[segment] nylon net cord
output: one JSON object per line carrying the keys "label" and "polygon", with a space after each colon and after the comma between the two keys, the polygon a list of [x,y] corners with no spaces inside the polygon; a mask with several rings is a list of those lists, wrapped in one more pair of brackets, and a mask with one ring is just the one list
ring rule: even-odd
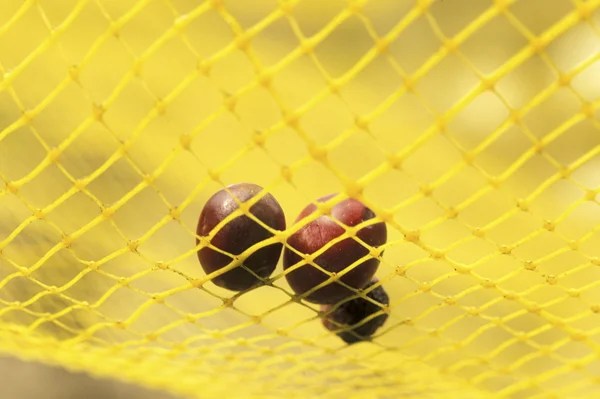
{"label": "nylon net cord", "polygon": [[[439,398],[597,398],[600,392],[599,332],[600,292],[599,123],[600,1],[430,1],[254,1],[131,0],[115,2],[101,0],[61,1],[0,2],[0,279],[0,351],[26,359],[42,361],[198,398],[222,397]],[[371,343],[348,346],[321,327],[317,307],[295,298],[280,266],[262,288],[236,294],[213,285],[198,264],[195,245],[195,225],[202,206],[212,193],[240,180],[258,183],[274,194],[286,212],[289,229],[256,247],[283,241],[301,226],[290,223],[302,208],[317,197],[334,192],[363,201],[388,227],[388,244],[369,253],[382,261],[377,276],[390,295],[389,318]],[[222,223],[248,210],[248,204]]]}

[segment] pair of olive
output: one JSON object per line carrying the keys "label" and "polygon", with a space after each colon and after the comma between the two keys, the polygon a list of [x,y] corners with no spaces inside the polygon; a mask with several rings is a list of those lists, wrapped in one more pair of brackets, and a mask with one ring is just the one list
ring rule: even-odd
{"label": "pair of olive", "polygon": [[[263,191],[262,187],[248,182],[229,186],[213,195],[204,206],[198,222],[196,244],[200,243],[201,237],[207,238],[218,225],[222,224],[210,241],[211,246],[203,246],[198,252],[198,258],[204,271],[208,274],[218,271],[234,262],[239,263],[231,269],[213,278],[213,283],[220,287],[236,291],[243,291],[259,285],[274,272],[283,250],[283,268],[287,270],[298,264],[295,268],[286,274],[286,280],[294,292],[309,302],[321,305],[321,311],[330,311],[323,321],[326,328],[333,330],[333,325],[330,321],[346,309],[366,309],[364,302],[369,302],[359,298],[347,301],[331,312],[331,306],[353,295],[355,291],[372,285],[380,260],[370,255],[370,247],[375,248],[387,243],[386,223],[380,222],[362,225],[355,233],[356,238],[348,237],[338,240],[313,259],[311,264],[304,261],[304,255],[312,255],[343,234],[347,228],[358,226],[375,217],[375,213],[359,201],[351,198],[338,202],[331,207],[329,214],[323,214],[303,226],[286,239],[286,248],[282,242],[273,242],[260,246],[242,261],[235,258],[250,248],[274,236],[273,231],[286,231],[286,220],[283,209],[272,195]],[[249,201],[260,193],[260,197],[248,208],[253,218],[242,212],[225,223],[221,223],[238,209],[240,204]],[[294,223],[298,223],[315,212],[318,205],[311,203],[302,210]],[[330,278],[330,274],[323,272],[320,268],[330,273],[340,273],[352,265],[353,269],[317,289]],[[335,193],[316,199],[317,204],[333,199]],[[384,288],[378,287],[371,292],[379,293]]]}

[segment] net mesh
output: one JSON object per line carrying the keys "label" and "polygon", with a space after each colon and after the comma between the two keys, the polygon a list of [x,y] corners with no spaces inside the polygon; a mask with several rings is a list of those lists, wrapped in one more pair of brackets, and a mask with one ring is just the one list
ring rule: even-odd
{"label": "net mesh", "polygon": [[[204,2],[189,0],[0,0],[0,351],[26,359],[46,362],[198,398],[449,398],[597,398],[600,394],[600,209],[597,197],[600,185],[600,1],[534,0],[355,0],[215,0]],[[388,225],[388,238],[377,275],[390,296],[389,319],[371,342],[348,346],[321,326],[317,307],[294,298],[280,265],[266,286],[238,294],[216,287],[199,267],[194,229],[204,202],[216,191],[243,180],[264,186],[283,205],[289,225],[307,203],[332,192],[362,200]],[[284,241],[293,228],[275,239]]]}

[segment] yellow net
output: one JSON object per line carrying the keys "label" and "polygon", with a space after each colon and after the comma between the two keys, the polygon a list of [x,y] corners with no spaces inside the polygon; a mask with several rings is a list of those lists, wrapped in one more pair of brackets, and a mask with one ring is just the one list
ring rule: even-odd
{"label": "yellow net", "polygon": [[[47,362],[198,398],[563,398],[599,398],[600,394],[600,154],[600,1],[534,0],[287,0],[0,0],[0,351],[26,359]],[[362,200],[388,225],[388,240],[377,275],[390,296],[389,318],[371,342],[348,345],[322,327],[316,306],[295,300],[279,265],[270,284],[241,294],[215,287],[199,266],[194,243],[197,218],[208,197],[228,184],[251,181],[264,187],[283,205],[290,226],[302,208],[318,197],[335,192]]]}

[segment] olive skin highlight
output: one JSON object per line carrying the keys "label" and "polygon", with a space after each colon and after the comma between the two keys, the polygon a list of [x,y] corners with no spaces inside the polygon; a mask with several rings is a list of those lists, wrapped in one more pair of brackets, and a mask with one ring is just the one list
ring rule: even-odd
{"label": "olive skin highlight", "polygon": [[[329,215],[322,215],[301,228],[287,239],[283,260],[285,271],[304,259],[289,247],[293,248],[302,254],[311,255],[345,232],[345,228],[339,225],[334,219],[349,227],[356,226],[376,216],[373,211],[356,199],[349,198],[334,205],[331,209]],[[314,259],[314,263],[330,273],[340,273],[360,259],[369,254],[370,250],[351,236],[336,243]],[[327,280],[329,276],[312,265],[306,263],[296,269],[286,274],[286,280],[294,292],[299,295],[304,294]],[[368,257],[347,273],[338,279],[354,289],[360,289],[367,285],[375,274],[380,262],[378,258]],[[309,294],[304,297],[306,301],[317,304],[334,304],[354,293],[336,281],[328,284]],[[385,223],[379,222],[362,227],[355,235],[370,247],[379,247],[387,242],[387,231]],[[313,203],[302,210],[295,222],[297,223],[317,210],[317,206]],[[316,202],[326,202],[337,194],[332,194],[316,199]]]}
{"label": "olive skin highlight", "polygon": [[[234,196],[242,203],[246,202],[261,192],[263,188],[255,184],[249,183],[238,183],[230,186],[214,194],[207,202],[201,212],[197,226],[196,246],[200,243],[199,237],[205,237],[225,218],[239,208]],[[213,246],[232,255],[239,255],[254,245],[273,236],[271,232],[245,214],[236,217],[223,226],[211,240]],[[281,256],[283,243],[275,243],[260,248],[244,260],[243,265],[261,278],[267,278],[273,273]],[[274,230],[282,231],[286,229],[286,222],[284,213],[280,205],[272,195],[268,193],[261,197],[249,210],[252,215]],[[261,285],[261,280],[254,276],[240,265],[234,268],[212,279],[213,283],[219,287],[234,291],[242,291]],[[202,268],[208,274],[221,269],[229,264],[234,259],[209,247],[204,247],[196,252]]]}
{"label": "olive skin highlight", "polygon": [[[338,307],[331,311],[333,305],[321,305],[321,312],[332,312],[322,317],[322,323],[326,329],[333,332],[347,344],[352,344],[365,341],[370,341],[372,336],[379,328],[383,326],[389,317],[387,313],[382,313],[359,325],[364,319],[380,311],[383,306],[389,306],[389,297],[384,288],[380,285],[370,290],[366,295],[367,297],[382,305],[376,304],[360,297],[355,298],[343,303]],[[364,288],[367,289],[379,281],[375,278]]]}

